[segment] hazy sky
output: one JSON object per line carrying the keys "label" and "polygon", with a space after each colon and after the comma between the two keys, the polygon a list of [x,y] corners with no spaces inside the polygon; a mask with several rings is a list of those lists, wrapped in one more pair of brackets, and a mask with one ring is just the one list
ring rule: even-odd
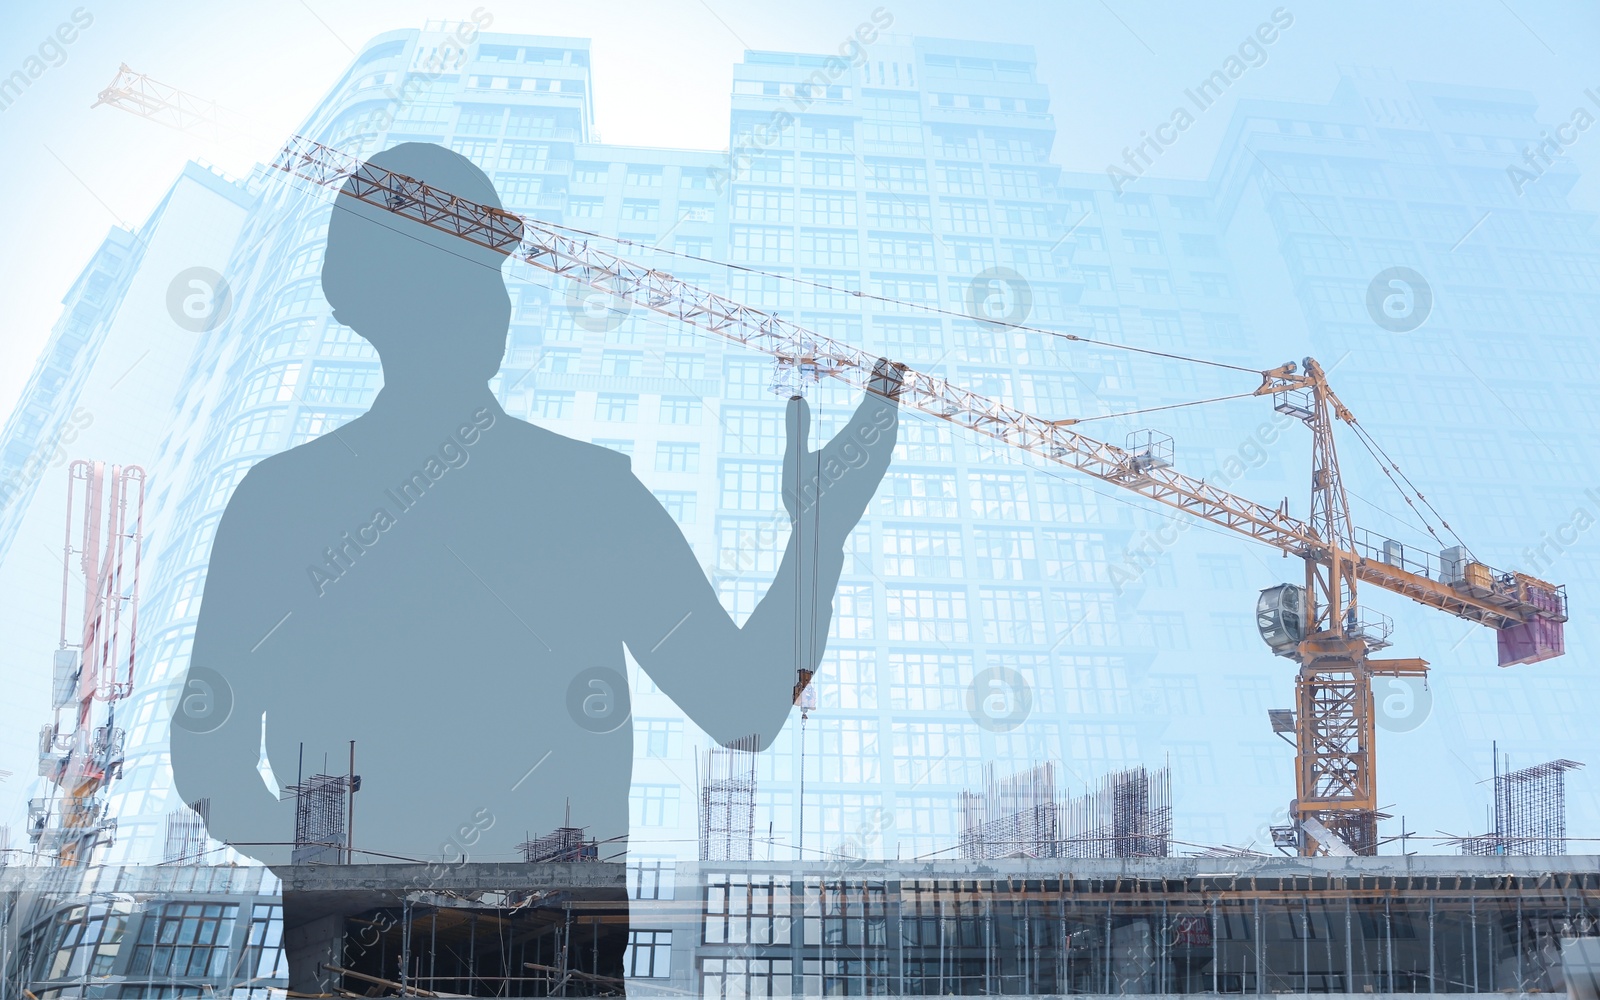
{"label": "hazy sky", "polygon": [[[542,3],[290,0],[218,3],[140,0],[111,6],[84,5],[94,22],[0,119],[0,213],[7,234],[0,248],[0,295],[8,314],[0,350],[0,411],[9,412],[58,314],[61,297],[111,224],[142,222],[187,159],[200,157],[238,175],[267,158],[324,94],[365,39],[385,30],[420,26],[427,18],[464,19],[479,5],[494,19],[492,29],[592,38],[597,126],[608,143],[725,149],[731,69],[746,48],[831,52],[877,6],[862,0],[812,0],[804,4],[763,0],[613,0],[609,3]],[[1342,64],[1377,65],[1417,79],[1521,88],[1537,94],[1545,120],[1565,120],[1587,86],[1600,88],[1600,5],[1583,3],[1477,0],[1405,5],[1345,0],[1285,4],[1296,23],[1271,50],[1268,64],[1249,73],[1162,157],[1154,173],[1201,177],[1209,167],[1233,102],[1244,96],[1326,101]],[[886,2],[897,32],[1034,45],[1058,121],[1057,161],[1067,167],[1101,171],[1178,103],[1183,89],[1213,70],[1277,2],[1210,2],[1201,10],[1115,0],[948,2]],[[169,130],[113,109],[89,107],[122,63],[250,117],[259,140],[220,144]],[[22,66],[49,33],[78,7],[58,0],[24,5],[11,0],[0,15],[0,76]],[[1600,159],[1599,129],[1569,150],[1586,175]],[[1585,181],[1575,196],[1582,205],[1597,202],[1593,181]]]}
{"label": "hazy sky", "polygon": [[[831,53],[879,4],[874,0],[812,0],[803,4],[765,0],[614,0],[610,3],[511,4],[498,0],[281,0],[134,2],[83,6],[76,18],[93,22],[0,117],[0,298],[7,312],[0,343],[0,415],[9,414],[60,311],[60,300],[110,226],[142,223],[188,159],[206,160],[237,176],[272,156],[343,72],[354,52],[377,32],[421,26],[428,19],[465,19],[481,5],[497,31],[592,38],[596,126],[609,143],[718,149],[726,147],[731,70],[747,48]],[[1565,122],[1590,88],[1600,95],[1600,4],[1495,0],[1403,4],[1343,1],[1281,4],[1295,19],[1259,68],[1253,68],[1164,153],[1151,174],[1194,178],[1207,174],[1236,102],[1245,97],[1326,103],[1345,65],[1389,68],[1402,78],[1533,92],[1546,122]],[[899,34],[1032,44],[1057,117],[1056,162],[1070,169],[1101,172],[1183,100],[1183,91],[1205,77],[1280,5],[1276,0],[1185,5],[1092,0],[958,2],[893,0],[883,4]],[[170,130],[114,109],[89,107],[123,64],[245,115],[249,134],[221,143]],[[75,2],[0,0],[0,78],[22,67],[57,26],[74,18]],[[1584,175],[1572,197],[1577,206],[1600,207],[1600,128],[1591,128],[1567,151]],[[0,635],[0,670],[44,670],[46,665],[14,663]]]}

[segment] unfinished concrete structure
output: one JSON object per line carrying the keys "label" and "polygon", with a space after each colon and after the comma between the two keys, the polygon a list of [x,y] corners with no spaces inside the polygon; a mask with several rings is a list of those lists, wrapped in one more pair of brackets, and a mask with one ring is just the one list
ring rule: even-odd
{"label": "unfinished concrete structure", "polygon": [[[303,992],[371,995],[573,996],[613,994],[734,996],[853,995],[1269,994],[1528,993],[1562,990],[1562,942],[1600,935],[1600,857],[1413,858],[1130,859],[828,864],[716,863],[680,866],[667,877],[612,863],[302,866],[283,869],[284,888],[315,899],[314,911],[282,933],[287,953],[314,956],[322,982],[286,985]],[[262,869],[171,867],[137,869],[12,869],[0,874],[7,996],[167,996],[285,985],[276,934],[243,926],[275,903]],[[234,924],[211,935],[234,950],[156,977],[147,966],[159,953],[159,923],[181,902],[227,906]],[[70,932],[94,906],[115,908],[123,928],[80,946]],[[593,974],[593,957],[624,934],[628,944],[626,984]]]}

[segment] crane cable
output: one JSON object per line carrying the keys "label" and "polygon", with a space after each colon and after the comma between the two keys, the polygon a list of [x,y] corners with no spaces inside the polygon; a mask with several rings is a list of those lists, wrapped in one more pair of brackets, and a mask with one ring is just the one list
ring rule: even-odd
{"label": "crane cable", "polygon": [[615,237],[549,221],[525,219],[536,226],[562,230],[620,245],[638,247],[648,252],[672,256],[851,296],[967,321],[977,321],[1020,331],[1034,333],[1097,346],[1259,375],[1259,369],[1101,340],[1044,328],[995,320],[984,320],[966,313],[921,303],[910,302],[862,290],[839,287],[812,279],[765,270],[647,244],[619,237]]}
{"label": "crane cable", "polygon": [[[1437,517],[1441,525],[1461,547],[1471,551],[1464,541],[1444,517],[1365,428],[1353,417],[1347,422],[1356,432],[1358,438],[1373,456],[1386,476],[1396,488],[1406,502],[1421,519],[1429,535],[1443,547],[1445,543],[1434,529],[1432,524],[1412,500],[1413,494],[1430,511]],[[1396,474],[1404,481],[1405,487],[1394,478]]]}
{"label": "crane cable", "polygon": [[1071,419],[1062,423],[1073,425],[1095,420],[1110,419],[1168,410],[1256,396],[1254,392],[1235,394],[1145,408],[1130,410]]}

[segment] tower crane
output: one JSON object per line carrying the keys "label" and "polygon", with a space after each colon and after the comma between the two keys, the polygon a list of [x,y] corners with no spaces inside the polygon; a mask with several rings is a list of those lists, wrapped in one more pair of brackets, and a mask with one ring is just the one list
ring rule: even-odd
{"label": "tower crane", "polygon": [[[1261,383],[1249,395],[1269,397],[1276,410],[1304,422],[1313,437],[1310,518],[1240,496],[1174,468],[1169,445],[1148,434],[1120,448],[1074,430],[1079,419],[1045,419],[897,363],[891,366],[889,392],[909,407],[1280,550],[1305,562],[1305,586],[1282,585],[1263,591],[1257,607],[1258,629],[1274,652],[1296,662],[1296,798],[1293,804],[1299,853],[1371,854],[1377,850],[1373,676],[1422,677],[1429,666],[1422,659],[1378,659],[1370,655],[1388,646],[1391,627],[1381,616],[1363,615],[1357,588],[1374,587],[1497,631],[1501,666],[1539,661],[1564,653],[1562,629],[1567,616],[1564,588],[1521,573],[1498,571],[1476,560],[1462,544],[1419,557],[1392,540],[1363,538],[1354,527],[1336,453],[1334,427],[1341,422],[1366,440],[1356,418],[1333,391],[1321,365],[1311,358],[1259,372]],[[415,179],[377,167],[333,147],[297,135],[280,151],[274,168],[477,244],[769,355],[782,375],[834,379],[866,391],[874,391],[876,356],[599,248],[586,235],[450,195]],[[1039,331],[1069,340],[1088,341],[1071,333]]]}

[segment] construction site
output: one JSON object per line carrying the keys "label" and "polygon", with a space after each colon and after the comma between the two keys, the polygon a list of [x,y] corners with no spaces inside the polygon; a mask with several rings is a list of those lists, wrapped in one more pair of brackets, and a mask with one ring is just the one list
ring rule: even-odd
{"label": "construction site", "polygon": [[[59,641],[49,665],[50,699],[24,837],[0,845],[0,995],[38,1000],[96,997],[1002,996],[1240,994],[1600,996],[1600,835],[1568,817],[1593,815],[1590,801],[1568,801],[1587,765],[1549,739],[1535,764],[1490,742],[1487,774],[1457,756],[1481,796],[1481,828],[1419,833],[1377,784],[1383,743],[1408,731],[1382,703],[1392,681],[1411,694],[1451,680],[1422,657],[1389,654],[1402,640],[1381,601],[1488,636],[1504,679],[1567,655],[1568,592],[1548,563],[1491,566],[1451,526],[1449,484],[1418,486],[1333,387],[1335,367],[1310,356],[1242,363],[1100,335],[1100,328],[978,318],[976,329],[993,339],[1243,376],[1225,397],[1098,400],[1077,416],[1025,407],[1004,379],[977,381],[828,334],[842,329],[714,290],[704,268],[726,268],[942,323],[973,320],[931,298],[829,285],[837,275],[769,273],[730,252],[723,260],[566,225],[562,216],[482,204],[366,161],[361,142],[306,127],[250,180],[286,218],[323,217],[335,197],[499,258],[555,296],[596,295],[605,303],[595,342],[621,343],[622,316],[755,360],[772,398],[877,398],[897,405],[931,469],[946,437],[1034,463],[1027,468],[1288,562],[1290,581],[1257,587],[1242,642],[1226,655],[1287,664],[1275,709],[1250,711],[1293,779],[1279,784],[1280,814],[1218,807],[1253,837],[1186,834],[1185,804],[1205,800],[1193,746],[1070,756],[1022,727],[1071,715],[1048,673],[1100,665],[1063,659],[1090,611],[1053,639],[1005,613],[995,585],[980,583],[985,652],[1026,646],[1025,652],[960,660],[955,603],[895,603],[879,626],[835,627],[854,659],[815,650],[773,651],[794,685],[774,694],[793,715],[780,751],[758,733],[718,743],[661,711],[618,720],[640,747],[626,830],[595,829],[575,793],[544,829],[520,830],[513,855],[487,856],[476,840],[495,820],[464,827],[436,858],[373,850],[356,753],[274,771],[260,714],[261,778],[294,817],[287,864],[253,864],[255,842],[212,836],[210,799],[175,800],[160,818],[158,860],[117,859],[119,792],[148,760],[132,756],[129,733],[167,724],[203,737],[228,721],[234,692],[185,662],[202,572],[159,608],[189,631],[158,644],[140,608],[179,574],[146,551],[162,532],[179,536],[158,474],[115,454],[76,455],[52,475],[66,502],[51,512],[60,533]],[[1282,453],[1299,495],[1261,499],[1245,479],[1186,464],[1172,433],[1139,425],[1111,444],[1089,424],[1222,401],[1258,404],[1286,427]],[[96,104],[180,129],[218,126],[217,106],[122,66]],[[964,582],[957,543],[873,525],[907,540],[851,556],[914,580],[931,564]],[[1361,491],[1380,485],[1426,542],[1369,530],[1349,457],[1362,456]],[[943,742],[897,727],[918,710],[971,731]],[[1029,561],[982,530],[983,580],[1007,579],[995,566]],[[884,648],[881,706],[863,649],[884,635],[918,649]],[[925,514],[941,498],[928,479],[886,498]],[[226,496],[249,468],[245,461],[204,478],[206,497]],[[250,390],[257,400],[297,397],[298,369]],[[1169,630],[1150,642],[1149,658],[1190,649]],[[207,343],[194,356],[224,370],[230,347]],[[267,212],[251,255],[287,224]],[[611,358],[602,379],[633,386],[629,367]],[[905,684],[915,655],[937,682]],[[693,775],[640,779],[684,760]],[[534,58],[526,39],[493,59]],[[1455,665],[1463,639],[1428,655]],[[576,794],[590,777],[574,768],[561,777]],[[665,697],[639,672],[634,696]],[[689,490],[654,492],[681,511]],[[679,382],[707,380],[680,357]]]}

